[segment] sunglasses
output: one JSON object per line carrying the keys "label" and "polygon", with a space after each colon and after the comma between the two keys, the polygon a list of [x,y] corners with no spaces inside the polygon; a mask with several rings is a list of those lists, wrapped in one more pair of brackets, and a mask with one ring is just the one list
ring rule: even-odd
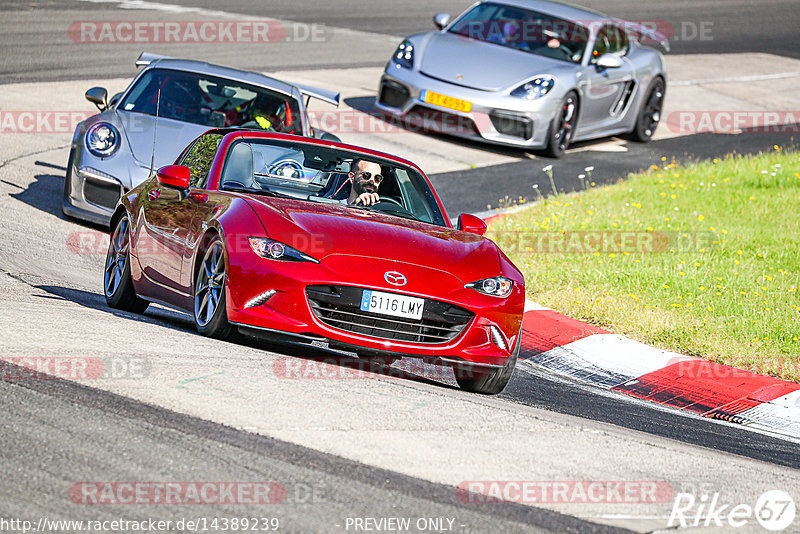
{"label": "sunglasses", "polygon": [[365,180],[373,179],[377,186],[382,182],[383,178],[382,175],[378,174],[373,175],[373,174],[367,171],[359,171],[356,175]]}

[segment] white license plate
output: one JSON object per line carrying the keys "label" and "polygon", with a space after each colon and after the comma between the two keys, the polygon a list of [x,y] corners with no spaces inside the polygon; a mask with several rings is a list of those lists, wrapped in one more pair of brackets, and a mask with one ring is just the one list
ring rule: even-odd
{"label": "white license plate", "polygon": [[363,290],[360,309],[365,311],[394,316],[415,319],[421,319],[424,305],[424,299],[415,297],[399,295],[376,291],[368,290]]}

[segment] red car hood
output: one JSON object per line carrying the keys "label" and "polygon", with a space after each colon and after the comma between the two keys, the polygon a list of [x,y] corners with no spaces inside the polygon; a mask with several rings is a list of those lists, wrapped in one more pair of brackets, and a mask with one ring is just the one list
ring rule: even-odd
{"label": "red car hood", "polygon": [[376,212],[343,206],[288,199],[248,197],[248,202],[258,215],[270,238],[283,242],[323,262],[330,255],[350,255],[394,261],[436,269],[449,273],[465,283],[500,274],[500,262],[496,246],[492,241],[477,235]]}

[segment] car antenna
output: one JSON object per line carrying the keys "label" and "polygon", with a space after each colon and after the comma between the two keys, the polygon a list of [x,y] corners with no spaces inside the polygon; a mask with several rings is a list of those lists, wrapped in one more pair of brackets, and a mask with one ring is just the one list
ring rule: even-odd
{"label": "car antenna", "polygon": [[153,149],[151,157],[151,162],[149,176],[153,176],[152,175],[154,168],[154,162],[156,146],[156,142],[158,122],[160,107],[160,98],[161,88],[159,88],[157,94],[157,104],[155,124],[154,128],[154,132]]}

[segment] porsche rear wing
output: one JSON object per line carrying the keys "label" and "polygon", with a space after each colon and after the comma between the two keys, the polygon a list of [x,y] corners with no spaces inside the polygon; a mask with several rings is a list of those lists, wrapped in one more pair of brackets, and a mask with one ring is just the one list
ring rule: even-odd
{"label": "porsche rear wing", "polygon": [[[340,93],[308,85],[289,82],[285,82],[298,88],[302,95],[308,98],[315,98],[331,104],[338,107],[340,102]],[[142,52],[135,62],[136,67],[142,67],[150,65],[153,62],[160,59],[176,59],[172,57],[146,52]]]}

